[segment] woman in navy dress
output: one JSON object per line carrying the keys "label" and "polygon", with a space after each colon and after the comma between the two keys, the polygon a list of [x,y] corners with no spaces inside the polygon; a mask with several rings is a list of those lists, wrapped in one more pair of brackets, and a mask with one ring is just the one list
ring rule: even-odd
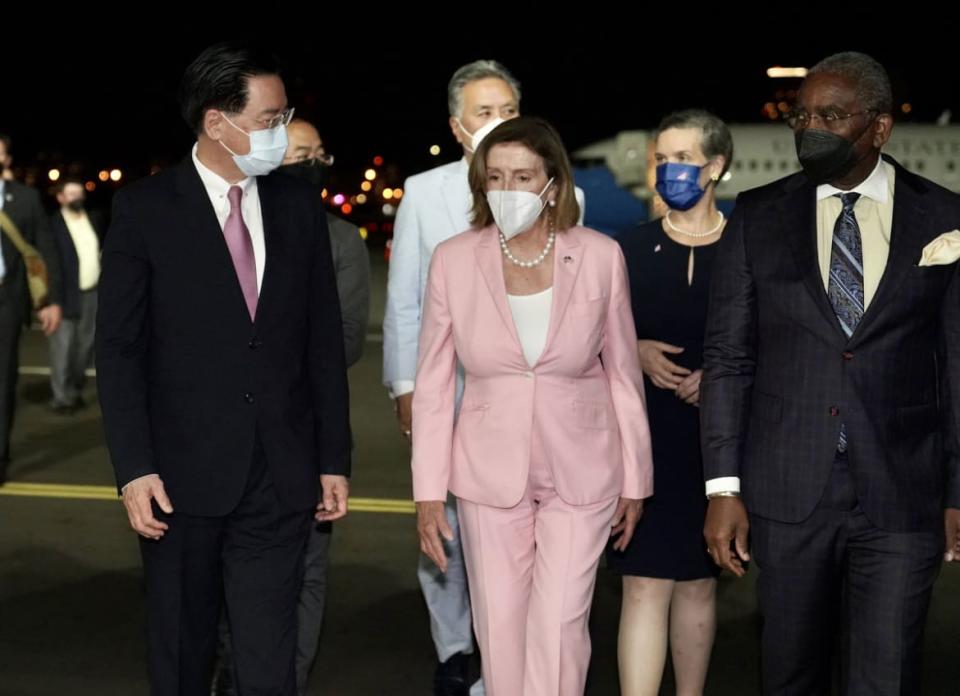
{"label": "woman in navy dress", "polygon": [[661,682],[668,642],[671,648],[678,696],[702,695],[715,631],[715,594],[718,569],[708,555],[702,533],[706,506],[699,438],[699,387],[709,282],[716,248],[726,221],[715,205],[715,188],[732,161],[732,138],[724,122],[703,110],[689,110],[667,115],[654,134],[657,190],[669,210],[664,217],[618,234],[626,258],[653,446],[654,491],[629,547],[623,552],[608,551],[608,567],[623,576],[623,593],[618,652],[622,694],[630,696],[657,694]]}

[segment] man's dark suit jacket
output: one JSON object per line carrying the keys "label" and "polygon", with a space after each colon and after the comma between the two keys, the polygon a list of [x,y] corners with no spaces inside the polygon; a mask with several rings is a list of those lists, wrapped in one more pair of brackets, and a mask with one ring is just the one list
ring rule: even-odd
{"label": "man's dark suit jacket", "polygon": [[878,290],[849,340],[840,327],[826,293],[818,263],[815,187],[802,172],[740,195],[720,243],[712,285],[706,332],[701,400],[702,440],[705,478],[739,476],[747,511],[774,520],[799,523],[811,514],[825,488],[836,452],[841,422],[846,424],[849,443],[848,455],[860,505],[872,523],[889,531],[918,531],[942,523],[943,506],[960,507],[960,283],[958,264],[918,267],[923,247],[940,235],[960,227],[960,196],[896,166],[893,221],[888,262]]}
{"label": "man's dark suit jacket", "polygon": [[[57,210],[50,218],[51,231],[58,249],[60,260],[60,270],[61,306],[64,319],[79,319],[81,311],[81,297],[79,271],[79,260],[76,248],[68,226],[61,210]],[[105,228],[102,216],[96,211],[87,211],[87,217],[102,246]]]}
{"label": "man's dark suit jacket", "polygon": [[348,399],[341,322],[324,209],[315,191],[304,182],[278,177],[257,178],[265,235],[266,263],[255,323],[250,319],[220,224],[192,160],[188,157],[182,164],[122,189],[115,198],[111,226],[106,238],[99,294],[96,355],[99,391],[107,440],[119,485],[151,472],[160,474],[176,511],[197,515],[226,515],[241,499],[258,432],[280,500],[292,508],[310,508],[318,502],[318,473],[349,474]]}
{"label": "man's dark suit jacket", "polygon": [[[17,226],[24,239],[40,253],[47,267],[49,282],[47,304],[61,304],[61,274],[59,253],[48,223],[48,214],[44,209],[38,192],[34,189],[15,181],[5,181],[4,186],[4,203],[2,209]],[[4,284],[6,291],[18,299],[18,305],[23,313],[23,321],[29,321],[32,306],[28,288],[26,270],[20,253],[5,232],[0,232],[0,244],[6,269]]]}

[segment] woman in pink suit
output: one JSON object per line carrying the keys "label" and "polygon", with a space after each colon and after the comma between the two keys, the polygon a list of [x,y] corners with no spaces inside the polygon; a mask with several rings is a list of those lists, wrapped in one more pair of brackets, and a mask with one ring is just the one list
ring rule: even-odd
{"label": "woman in pink suit", "polygon": [[[488,696],[571,696],[583,694],[590,654],[588,620],[599,559],[610,534],[619,535],[617,547],[625,547],[642,512],[642,500],[652,494],[651,450],[624,260],[617,242],[576,224],[579,213],[569,161],[557,132],[543,120],[523,117],[501,124],[484,139],[473,160],[469,175],[474,203],[472,218],[475,228],[440,244],[433,255],[423,311],[417,384],[413,404],[413,481],[422,550],[445,570],[442,537],[451,537],[442,508],[448,490],[457,495],[476,631],[483,657],[483,675]],[[459,416],[455,418],[455,375],[458,358],[465,370],[465,386]]]}

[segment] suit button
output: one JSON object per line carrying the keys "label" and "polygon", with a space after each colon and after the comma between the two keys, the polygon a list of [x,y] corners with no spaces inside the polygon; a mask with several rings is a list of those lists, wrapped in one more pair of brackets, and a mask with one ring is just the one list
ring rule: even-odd
{"label": "suit button", "polygon": [[839,408],[835,406],[831,406],[829,411],[830,415],[834,417],[839,416],[839,412],[840,414]]}
{"label": "suit button", "polygon": [[254,396],[252,393],[248,392],[244,394],[244,400],[249,404],[253,404],[254,402]]}
{"label": "suit button", "polygon": [[853,359],[854,355],[852,352],[848,351],[844,351],[842,354],[843,359],[848,361]]}
{"label": "suit button", "polygon": [[255,349],[259,346],[259,342],[256,340],[253,340],[249,341],[248,346],[251,350]]}
{"label": "suit button", "polygon": [[532,379],[535,377],[535,373],[532,371],[526,371],[525,373],[524,371],[524,376],[528,378],[528,379]]}

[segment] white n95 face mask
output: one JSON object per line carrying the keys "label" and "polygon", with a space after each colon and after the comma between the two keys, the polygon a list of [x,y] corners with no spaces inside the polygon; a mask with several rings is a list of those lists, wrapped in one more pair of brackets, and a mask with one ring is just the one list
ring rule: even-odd
{"label": "white n95 face mask", "polygon": [[506,241],[530,229],[536,222],[545,205],[542,197],[553,182],[552,176],[540,194],[524,191],[500,190],[488,191],[486,195],[495,222]]}
{"label": "white n95 face mask", "polygon": [[468,148],[471,153],[476,152],[484,138],[498,126],[506,121],[498,117],[488,122],[471,134],[464,126],[462,122],[458,118],[457,121],[463,131],[467,134],[471,136],[471,144]]}

